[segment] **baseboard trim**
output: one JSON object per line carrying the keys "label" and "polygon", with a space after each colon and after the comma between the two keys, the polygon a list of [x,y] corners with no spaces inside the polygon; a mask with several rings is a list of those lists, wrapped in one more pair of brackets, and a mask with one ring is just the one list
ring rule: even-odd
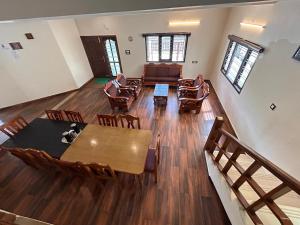
{"label": "baseboard trim", "polygon": [[230,125],[229,126],[230,131],[229,132],[236,137],[237,137],[236,133],[229,119],[223,106],[220,101],[218,96],[210,80],[205,80],[205,82],[207,82],[209,84],[210,88],[210,92],[214,92],[217,98],[217,102],[219,107],[220,107],[221,111],[221,115],[218,116],[222,116],[224,119],[226,124]]}
{"label": "baseboard trim", "polygon": [[13,107],[25,105],[24,104],[32,103],[37,101],[44,100],[57,96],[70,93],[77,91],[83,88],[89,84],[94,78],[93,76],[91,79],[90,79],[79,88],[71,90],[56,94],[40,98],[29,101],[24,102],[9,106],[1,108],[0,109],[1,110],[6,110]]}

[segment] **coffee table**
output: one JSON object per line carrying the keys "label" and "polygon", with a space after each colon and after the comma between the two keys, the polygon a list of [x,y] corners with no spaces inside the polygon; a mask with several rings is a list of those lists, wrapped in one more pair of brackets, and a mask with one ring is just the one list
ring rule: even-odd
{"label": "coffee table", "polygon": [[165,106],[167,105],[168,95],[169,88],[169,84],[157,84],[155,85],[154,94],[154,105],[160,105]]}

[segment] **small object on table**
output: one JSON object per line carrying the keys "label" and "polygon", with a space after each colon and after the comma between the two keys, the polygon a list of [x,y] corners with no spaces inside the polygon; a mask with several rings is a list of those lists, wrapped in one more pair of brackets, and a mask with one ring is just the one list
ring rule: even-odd
{"label": "small object on table", "polygon": [[73,138],[70,133],[71,132],[65,131],[62,135],[64,136],[62,137],[66,139],[65,140],[69,143],[71,143],[73,139]]}
{"label": "small object on table", "polygon": [[167,84],[157,84],[155,85],[154,96],[154,105],[159,105],[166,106],[167,104],[168,97],[169,85]]}
{"label": "small object on table", "polygon": [[75,134],[79,134],[80,133],[80,129],[76,123],[72,123],[70,127],[77,133]]}

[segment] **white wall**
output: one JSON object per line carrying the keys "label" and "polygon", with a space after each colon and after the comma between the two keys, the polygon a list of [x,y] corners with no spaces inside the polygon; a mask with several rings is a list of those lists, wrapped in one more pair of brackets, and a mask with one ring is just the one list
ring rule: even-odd
{"label": "white wall", "polygon": [[66,62],[70,70],[78,88],[80,87],[92,78],[93,78],[93,74],[89,63],[83,46],[80,37],[77,27],[73,19],[65,19],[63,20],[51,20],[48,22],[55,38],[58,44]]}
{"label": "white wall", "polygon": [[[161,13],[141,14],[121,16],[94,16],[78,18],[76,20],[80,35],[84,36],[93,35],[107,35],[111,34],[117,36],[123,70],[126,75],[132,77],[140,77],[143,71],[143,66],[146,62],[145,41],[142,35],[143,33],[170,32],[192,32],[188,42],[186,61],[183,66],[183,77],[194,77],[200,73],[207,75],[211,68],[220,38],[223,31],[224,20],[226,19],[228,10],[224,8],[221,9],[206,9],[189,11],[167,12]],[[201,26],[193,27],[169,27],[168,20],[186,20],[201,19]],[[125,49],[131,50],[131,55],[125,55]],[[133,42],[128,42],[128,36],[133,36]],[[193,59],[200,62],[197,64],[192,64]]]}
{"label": "white wall", "polygon": [[[5,44],[7,47],[9,42],[20,42],[23,47],[21,50],[13,51],[10,47],[6,48],[0,48],[0,108],[9,106],[57,94],[76,89],[80,87],[93,77],[91,69],[80,38],[76,24],[73,19],[65,19],[63,20],[19,22],[6,24],[0,24],[0,44]],[[33,40],[27,40],[24,34],[30,32],[35,36]]]}
{"label": "white wall", "polygon": [[[23,45],[23,49],[16,51],[9,49],[0,49],[0,108],[40,98],[71,90],[76,88],[76,84],[53,35],[49,27],[47,22],[22,22],[24,23],[0,24],[0,43],[19,42]],[[31,40],[27,40],[24,34],[30,32],[34,35],[35,39]]]}
{"label": "white wall", "polygon": [[[296,0],[285,0],[273,5],[240,7],[232,9],[225,30],[222,41],[220,45],[220,50],[215,67],[212,71],[210,78],[223,105],[240,139],[293,176],[300,179],[300,167],[299,160],[300,154],[299,147],[300,107],[299,103],[300,95],[300,62],[292,59],[292,56],[300,44],[300,32],[299,28],[300,14],[300,1]],[[265,46],[266,50],[257,61],[240,95],[238,94],[225,77],[221,74],[220,70],[223,59],[228,43],[227,34],[233,34]],[[262,30],[251,28],[251,29],[239,26],[241,21],[248,20],[258,23],[266,23],[266,29]],[[271,103],[275,103],[277,107],[276,111],[271,111],[269,107]]]}

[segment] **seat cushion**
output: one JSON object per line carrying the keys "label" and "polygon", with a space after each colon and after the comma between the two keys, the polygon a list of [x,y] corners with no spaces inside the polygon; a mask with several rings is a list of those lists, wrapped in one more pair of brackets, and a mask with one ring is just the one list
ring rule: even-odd
{"label": "seat cushion", "polygon": [[154,171],[156,162],[156,149],[148,149],[147,158],[146,157],[145,171],[151,172]]}

